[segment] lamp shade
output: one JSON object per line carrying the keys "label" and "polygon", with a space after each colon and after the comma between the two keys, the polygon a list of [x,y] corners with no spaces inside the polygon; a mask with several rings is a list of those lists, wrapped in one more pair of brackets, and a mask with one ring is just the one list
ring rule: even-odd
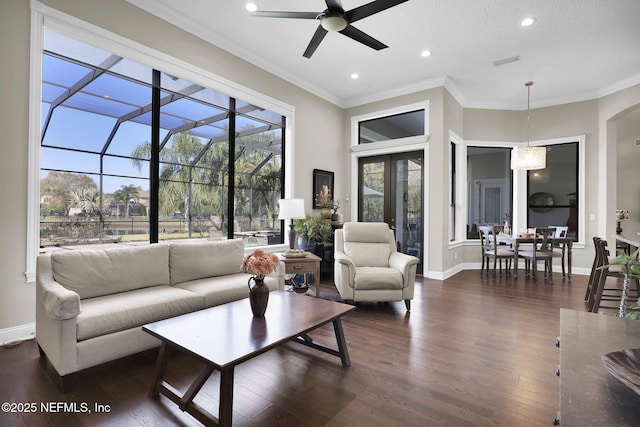
{"label": "lamp shade", "polygon": [[305,218],[304,199],[279,199],[279,214],[278,219],[298,219]]}
{"label": "lamp shade", "polygon": [[531,170],[546,169],[546,147],[536,147],[528,146],[526,147],[517,147],[512,149],[511,158],[511,169],[516,170]]}

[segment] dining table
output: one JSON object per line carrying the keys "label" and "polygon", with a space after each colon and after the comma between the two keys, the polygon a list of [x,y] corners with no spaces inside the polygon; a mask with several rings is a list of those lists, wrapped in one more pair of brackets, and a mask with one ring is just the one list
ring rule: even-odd
{"label": "dining table", "polygon": [[[633,235],[629,233],[621,234],[616,234],[616,241],[622,243],[626,246],[627,254],[629,255],[637,249],[640,248],[640,232]],[[632,251],[631,248],[636,248]]]}
{"label": "dining table", "polygon": [[[508,245],[513,248],[514,256],[513,262],[514,268],[513,276],[514,280],[518,279],[518,272],[519,248],[521,244],[533,244],[535,241],[534,236],[530,234],[523,234],[513,235],[501,233],[496,235],[496,242],[499,244]],[[553,245],[559,247],[562,251],[562,259],[566,253],[567,265],[567,270],[566,274],[569,281],[571,280],[572,252],[572,246],[576,239],[573,237],[553,237]],[[565,275],[564,264],[562,266],[563,272],[563,276]]]}

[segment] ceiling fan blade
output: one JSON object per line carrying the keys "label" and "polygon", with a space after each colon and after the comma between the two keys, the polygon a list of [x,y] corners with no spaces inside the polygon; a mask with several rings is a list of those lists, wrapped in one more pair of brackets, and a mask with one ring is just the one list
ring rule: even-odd
{"label": "ceiling fan blade", "polygon": [[380,50],[388,47],[388,46],[365,33],[350,25],[348,25],[344,30],[340,31],[340,33],[350,38],[376,50]]}
{"label": "ceiling fan blade", "polygon": [[303,55],[303,56],[307,58],[311,58],[311,57],[319,45],[326,35],[327,31],[320,24],[317,29],[307,47]]}
{"label": "ceiling fan blade", "polygon": [[344,11],[341,1],[342,0],[325,0],[326,5],[329,10],[340,10]]}
{"label": "ceiling fan blade", "polygon": [[306,19],[317,19],[320,13],[316,12],[297,12],[275,11],[257,11],[250,14],[253,16],[259,17],[276,18],[283,18]]}
{"label": "ceiling fan blade", "polygon": [[345,13],[349,23],[352,23],[382,11],[400,4],[409,0],[377,0],[353,9]]}

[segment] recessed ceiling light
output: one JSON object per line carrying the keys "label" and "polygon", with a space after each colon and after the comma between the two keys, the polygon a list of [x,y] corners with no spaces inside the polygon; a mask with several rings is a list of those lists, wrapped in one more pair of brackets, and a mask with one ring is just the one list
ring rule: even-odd
{"label": "recessed ceiling light", "polygon": [[421,52],[421,56],[423,57],[427,57],[431,56],[431,51],[427,50],[425,50]]}
{"label": "recessed ceiling light", "polygon": [[246,10],[250,12],[254,12],[257,11],[257,7],[255,3],[251,2],[247,2],[245,6]]}
{"label": "recessed ceiling light", "polygon": [[529,18],[525,18],[521,23],[520,25],[524,27],[530,26],[531,25],[536,22],[536,18],[530,17]]}
{"label": "recessed ceiling light", "polygon": [[350,77],[352,78],[350,79],[358,79],[359,77],[358,73],[354,73],[356,72],[352,73]]}

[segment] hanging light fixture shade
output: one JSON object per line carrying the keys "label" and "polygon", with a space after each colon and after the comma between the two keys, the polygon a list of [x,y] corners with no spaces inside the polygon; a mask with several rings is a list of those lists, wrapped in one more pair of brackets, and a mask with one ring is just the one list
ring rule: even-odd
{"label": "hanging light fixture shade", "polygon": [[546,168],[546,147],[532,147],[528,146],[526,147],[517,147],[511,150],[511,169],[516,170],[537,170]]}
{"label": "hanging light fixture shade", "polygon": [[511,158],[511,170],[537,170],[546,168],[546,147],[539,146],[535,147],[529,146],[530,140],[530,88],[533,82],[528,82],[524,84],[528,89],[527,116],[527,143],[526,147],[516,147],[512,149]]}

